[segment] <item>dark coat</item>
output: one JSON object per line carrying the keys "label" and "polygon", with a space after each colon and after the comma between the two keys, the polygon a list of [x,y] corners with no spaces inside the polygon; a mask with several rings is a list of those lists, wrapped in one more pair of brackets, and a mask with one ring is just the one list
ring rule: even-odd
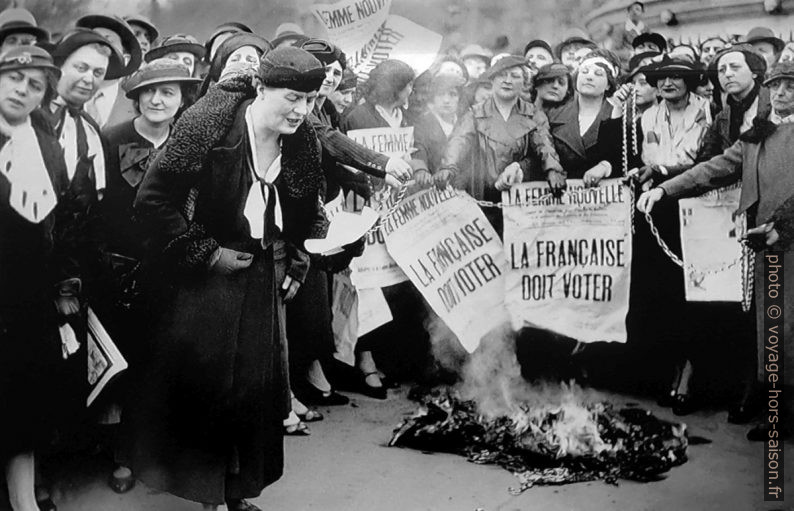
{"label": "dark coat", "polygon": [[[288,411],[289,398],[285,348],[278,333],[274,249],[252,238],[243,210],[253,179],[247,161],[250,153],[244,114],[253,91],[249,84],[235,89],[235,83],[223,82],[215,86],[177,121],[172,137],[146,174],[134,206],[140,214],[152,249],[165,251],[167,257],[160,261],[171,285],[161,302],[163,311],[148,364],[142,369],[138,389],[123,423],[130,447],[130,463],[135,473],[151,486],[197,502],[220,504],[229,499],[252,498],[281,476],[283,468],[282,422]],[[304,122],[295,134],[282,137],[282,172],[277,180],[284,216],[284,237],[296,248],[308,237],[322,237],[327,226],[318,201],[322,179],[319,148],[313,129]],[[255,256],[249,268],[224,276],[207,270],[213,252],[220,246],[250,252]],[[198,190],[192,221],[182,208],[191,188]],[[272,222],[264,230],[272,233]]]}
{"label": "dark coat", "polygon": [[[730,136],[730,119],[732,108],[730,103],[726,103],[722,110],[717,114],[708,130],[706,132],[700,147],[696,161],[701,162],[706,161],[716,156],[721,154],[735,143],[737,139]],[[760,114],[768,114],[771,108],[770,104],[769,91],[766,87],[759,88],[758,96],[759,100],[757,112]]]}
{"label": "dark coat", "polygon": [[[780,240],[769,249],[783,251],[783,266],[794,264],[794,180],[790,171],[789,163],[794,159],[794,146],[790,143],[794,136],[794,124],[775,126],[760,115],[754,121],[753,128],[742,134],[737,142],[723,153],[662,184],[662,188],[666,194],[674,198],[699,195],[706,191],[728,185],[741,179],[742,185],[738,213],[747,213],[749,226],[773,221]],[[757,325],[758,367],[759,379],[762,375],[766,351],[764,347],[766,336],[764,321],[765,317],[764,252],[758,252],[755,261],[755,305]],[[794,363],[794,352],[790,344],[794,330],[794,294],[784,293],[783,334],[780,338],[786,340],[785,359],[788,368]],[[786,290],[794,287],[792,272],[785,272],[783,286]],[[788,385],[794,384],[794,372],[786,371],[784,382]]]}
{"label": "dark coat", "polygon": [[472,106],[458,121],[449,139],[441,168],[451,170],[456,176],[455,180],[456,186],[464,189],[476,199],[500,200],[502,194],[493,186],[498,177],[511,162],[518,162],[524,173],[524,179],[544,178],[549,170],[562,170],[550,133],[547,116],[532,104],[519,99],[506,124],[492,98],[483,102]]}
{"label": "dark coat", "polygon": [[[66,271],[74,266],[62,258],[70,255],[59,245],[58,220],[64,211],[61,199],[67,194],[68,180],[62,150],[47,120],[38,112],[33,112],[31,120],[46,167],[59,202],[51,213],[39,223],[32,223],[22,217],[9,205],[10,185],[4,172],[0,172],[0,340],[0,416],[8,419],[0,422],[0,458],[32,450],[47,444],[51,430],[58,421],[59,412],[65,411],[59,391],[64,383],[60,378],[64,363],[61,356],[61,345],[57,333],[57,319],[53,303],[56,293],[56,284],[70,276]],[[0,133],[0,149],[9,141],[8,137]],[[85,363],[83,358],[81,378],[85,380]],[[79,400],[83,396],[71,396]]]}
{"label": "dark coat", "polygon": [[417,150],[413,155],[414,159],[424,162],[428,171],[432,174],[438,170],[441,164],[446,148],[448,139],[435,115],[430,112],[427,112],[418,118],[415,124],[414,143]]}
{"label": "dark coat", "polygon": [[[622,170],[622,136],[619,125],[609,122],[612,108],[608,102],[604,101],[601,110],[592,125],[584,135],[580,135],[578,118],[579,112],[579,106],[576,97],[559,107],[552,109],[547,113],[555,148],[568,179],[581,179],[586,171],[602,161],[608,161],[612,167],[612,173],[609,177],[621,176]],[[538,176],[537,179],[545,179],[545,176]]]}

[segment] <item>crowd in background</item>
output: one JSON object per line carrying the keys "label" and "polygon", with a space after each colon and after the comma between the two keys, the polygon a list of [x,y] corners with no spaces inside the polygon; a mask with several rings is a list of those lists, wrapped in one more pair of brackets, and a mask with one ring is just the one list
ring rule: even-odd
{"label": "crowd in background", "polygon": [[[388,400],[390,386],[407,381],[430,385],[455,381],[432,357],[426,325],[433,313],[410,281],[382,289],[394,319],[358,339],[353,368],[336,361],[331,298],[334,278],[365,250],[363,238],[330,255],[308,254],[302,242],[328,232],[327,210],[348,193],[367,199],[381,187],[456,187],[483,201],[500,202],[502,191],[521,181],[546,181],[554,194],[562,194],[572,178],[591,188],[609,177],[633,182],[637,196],[627,345],[587,344],[545,330],[528,328],[518,333],[517,349],[525,378],[605,382],[616,370],[616,361],[627,353],[641,371],[655,370],[659,403],[684,416],[705,404],[696,383],[703,364],[695,349],[707,338],[731,351],[738,370],[724,385],[738,395],[728,419],[747,424],[757,415],[764,363],[758,289],[751,314],[735,303],[692,304],[684,300],[684,271],[661,250],[642,215],[650,210],[660,233],[675,253],[681,250],[677,198],[740,182],[747,243],[755,249],[757,279],[764,248],[775,248],[791,258],[794,180],[789,172],[794,136],[794,48],[763,27],[754,28],[739,42],[710,36],[697,47],[672,42],[644,27],[642,2],[629,4],[625,24],[605,48],[583,37],[528,41],[521,54],[498,53],[474,44],[448,50],[420,75],[405,61],[385,60],[360,81],[337,45],[285,22],[269,40],[236,21],[223,22],[203,44],[189,33],[163,34],[146,17],[93,14],[81,17],[54,39],[22,8],[0,12],[0,410],[0,454],[13,510],[56,510],[43,477],[37,485],[35,457],[102,438],[117,465],[108,482],[117,493],[128,491],[138,481],[215,509],[256,510],[249,501],[283,474],[283,435],[309,435],[307,423],[324,419],[316,407],[348,404],[340,389]],[[87,409],[86,344],[90,307],[131,366]],[[414,127],[414,151],[408,160],[381,155],[344,136],[351,129]],[[485,207],[485,216],[502,235],[501,210]],[[752,428],[747,438],[766,439],[768,424]],[[789,297],[785,312],[794,317]]]}

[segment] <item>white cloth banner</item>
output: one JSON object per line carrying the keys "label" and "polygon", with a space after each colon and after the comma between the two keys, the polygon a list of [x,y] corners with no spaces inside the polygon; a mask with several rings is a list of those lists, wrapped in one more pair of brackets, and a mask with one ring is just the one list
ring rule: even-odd
{"label": "white cloth banner", "polygon": [[506,303],[515,329],[530,326],[547,329],[583,342],[609,341],[626,342],[625,321],[629,300],[631,253],[631,200],[628,188],[617,179],[608,179],[597,188],[585,189],[581,180],[568,180],[568,191],[559,199],[551,198],[547,182],[522,183],[503,193],[504,213],[504,236],[508,267],[506,277]]}
{"label": "white cloth banner", "polygon": [[[409,279],[387,251],[383,234],[379,229],[367,234],[365,250],[361,257],[354,258],[350,265],[353,270],[352,280],[357,289],[380,288],[404,282]],[[413,126],[403,128],[382,128],[351,130],[346,134],[352,139],[370,149],[385,154],[390,157],[403,158],[409,155],[413,147]],[[361,198],[350,194],[347,199],[345,210],[356,212],[366,204],[382,214],[388,211],[396,197],[396,193],[387,186],[374,192],[368,204],[363,202]]]}
{"label": "white cloth banner", "polygon": [[333,4],[320,4],[312,7],[312,11],[315,16],[327,30],[329,40],[340,47],[348,57],[348,65],[362,80],[366,80],[371,70],[378,64],[388,59],[398,59],[410,65],[418,75],[428,69],[436,57],[441,47],[442,36],[401,16],[389,15],[391,0],[343,0]]}
{"label": "white cloth banner", "polygon": [[509,321],[504,302],[504,276],[506,269],[504,250],[497,234],[482,212],[466,193],[449,189],[442,191],[433,188],[413,195],[403,200],[383,225],[387,248],[431,306],[469,352],[474,352],[485,334]]}
{"label": "white cloth banner", "polygon": [[[686,266],[693,266],[695,271],[685,270],[685,291],[687,301],[741,301],[741,264],[737,263],[729,268],[725,268],[735,261],[739,261],[742,253],[741,245],[738,241],[740,236],[732,218],[739,205],[740,185],[713,190],[699,197],[679,200],[679,206],[683,260]],[[724,271],[715,271],[724,267]]]}

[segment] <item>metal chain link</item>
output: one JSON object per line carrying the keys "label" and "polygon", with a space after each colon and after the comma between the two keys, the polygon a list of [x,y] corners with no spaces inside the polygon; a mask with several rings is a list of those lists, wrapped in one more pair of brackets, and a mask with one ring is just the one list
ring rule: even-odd
{"label": "metal chain link", "polygon": [[[373,226],[367,231],[367,235],[374,233],[381,229],[385,221],[388,220],[397,209],[404,198],[408,187],[407,182],[402,182],[396,198],[390,208],[386,212],[385,214],[378,210],[379,218]],[[375,192],[371,177],[367,176],[370,192],[370,197],[374,197]]]}

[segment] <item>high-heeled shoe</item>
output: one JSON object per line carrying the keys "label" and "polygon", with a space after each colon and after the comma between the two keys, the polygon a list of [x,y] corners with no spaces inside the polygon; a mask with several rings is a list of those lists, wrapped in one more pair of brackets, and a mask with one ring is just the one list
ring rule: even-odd
{"label": "high-heeled shoe", "polygon": [[361,378],[358,390],[360,393],[366,396],[381,400],[385,400],[387,397],[387,388],[384,386],[376,387],[369,385],[366,381],[367,377],[374,375],[379,375],[377,371],[367,373],[363,374],[362,378]]}
{"label": "high-heeled shoe", "polygon": [[36,501],[36,504],[40,511],[57,511],[57,507],[50,497],[48,497],[45,499]]}
{"label": "high-heeled shoe", "polygon": [[672,408],[674,415],[678,416],[682,416],[687,415],[691,413],[696,410],[695,404],[691,396],[688,394],[677,393],[674,398]]}

